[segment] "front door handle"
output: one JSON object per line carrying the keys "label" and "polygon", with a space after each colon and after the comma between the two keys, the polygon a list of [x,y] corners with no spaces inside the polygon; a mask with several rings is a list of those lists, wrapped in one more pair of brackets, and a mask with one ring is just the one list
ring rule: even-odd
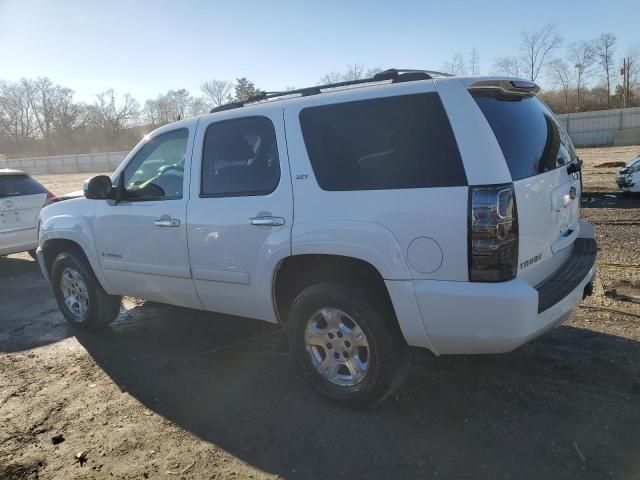
{"label": "front door handle", "polygon": [[263,226],[281,226],[285,224],[285,219],[281,217],[265,216],[261,216],[259,217],[254,217],[249,219],[249,223],[252,225]]}
{"label": "front door handle", "polygon": [[180,220],[178,219],[174,219],[167,215],[163,215],[161,218],[157,219],[154,221],[154,225],[161,227],[179,227],[180,225]]}

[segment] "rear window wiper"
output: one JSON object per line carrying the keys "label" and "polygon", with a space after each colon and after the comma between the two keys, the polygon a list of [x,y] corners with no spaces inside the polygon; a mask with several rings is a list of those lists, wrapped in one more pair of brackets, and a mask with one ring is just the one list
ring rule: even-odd
{"label": "rear window wiper", "polygon": [[570,175],[576,173],[580,173],[582,169],[583,162],[581,159],[577,158],[576,160],[567,166],[567,173]]}

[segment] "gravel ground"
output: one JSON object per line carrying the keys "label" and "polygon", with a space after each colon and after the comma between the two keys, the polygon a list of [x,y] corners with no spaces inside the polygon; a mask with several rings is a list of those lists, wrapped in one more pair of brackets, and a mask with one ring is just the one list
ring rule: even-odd
{"label": "gravel ground", "polygon": [[[640,265],[640,199],[615,196],[613,176],[617,170],[595,168],[599,163],[630,160],[640,147],[581,150],[585,162],[583,215],[597,226],[603,290],[579,307],[569,322],[535,341],[505,355],[440,357],[417,356],[417,363],[397,395],[372,411],[351,411],[331,406],[315,396],[293,372],[278,329],[260,322],[127,299],[118,320],[105,332],[93,334],[74,332],[65,323],[36,264],[25,253],[0,259],[0,478],[395,478],[518,478],[640,479],[640,305],[612,298],[612,290],[633,292],[638,286],[640,269],[618,267],[614,264]],[[80,188],[85,175],[49,175],[38,179],[58,194]]]}

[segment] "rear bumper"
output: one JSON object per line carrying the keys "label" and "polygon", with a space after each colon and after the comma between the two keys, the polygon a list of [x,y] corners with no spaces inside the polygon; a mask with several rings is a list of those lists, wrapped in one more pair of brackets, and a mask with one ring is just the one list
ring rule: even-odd
{"label": "rear bumper", "polygon": [[534,287],[519,279],[498,283],[452,282],[426,280],[413,282],[415,295],[428,338],[436,354],[448,354],[504,353],[510,351],[544,333],[567,319],[575,307],[580,304],[585,293],[596,272],[596,249],[592,226],[582,221],[581,236],[576,242],[572,254],[563,266],[551,277],[538,287]]}
{"label": "rear bumper", "polygon": [[38,244],[37,232],[37,228],[33,227],[15,229],[10,231],[0,232],[0,255],[6,255],[30,250],[36,248]]}
{"label": "rear bumper", "polygon": [[574,243],[572,254],[557,272],[536,287],[538,294],[538,314],[542,313],[560,302],[576,288],[589,273],[596,263],[597,251],[597,245],[595,239],[591,238],[578,238]]}

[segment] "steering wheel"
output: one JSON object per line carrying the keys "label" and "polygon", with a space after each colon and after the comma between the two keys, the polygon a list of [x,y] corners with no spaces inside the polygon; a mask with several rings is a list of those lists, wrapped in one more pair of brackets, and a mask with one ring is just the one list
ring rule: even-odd
{"label": "steering wheel", "polygon": [[170,166],[163,167],[160,173],[160,175],[164,175],[168,172],[175,170],[177,171],[184,172],[184,168],[183,166],[173,165],[168,165]]}

